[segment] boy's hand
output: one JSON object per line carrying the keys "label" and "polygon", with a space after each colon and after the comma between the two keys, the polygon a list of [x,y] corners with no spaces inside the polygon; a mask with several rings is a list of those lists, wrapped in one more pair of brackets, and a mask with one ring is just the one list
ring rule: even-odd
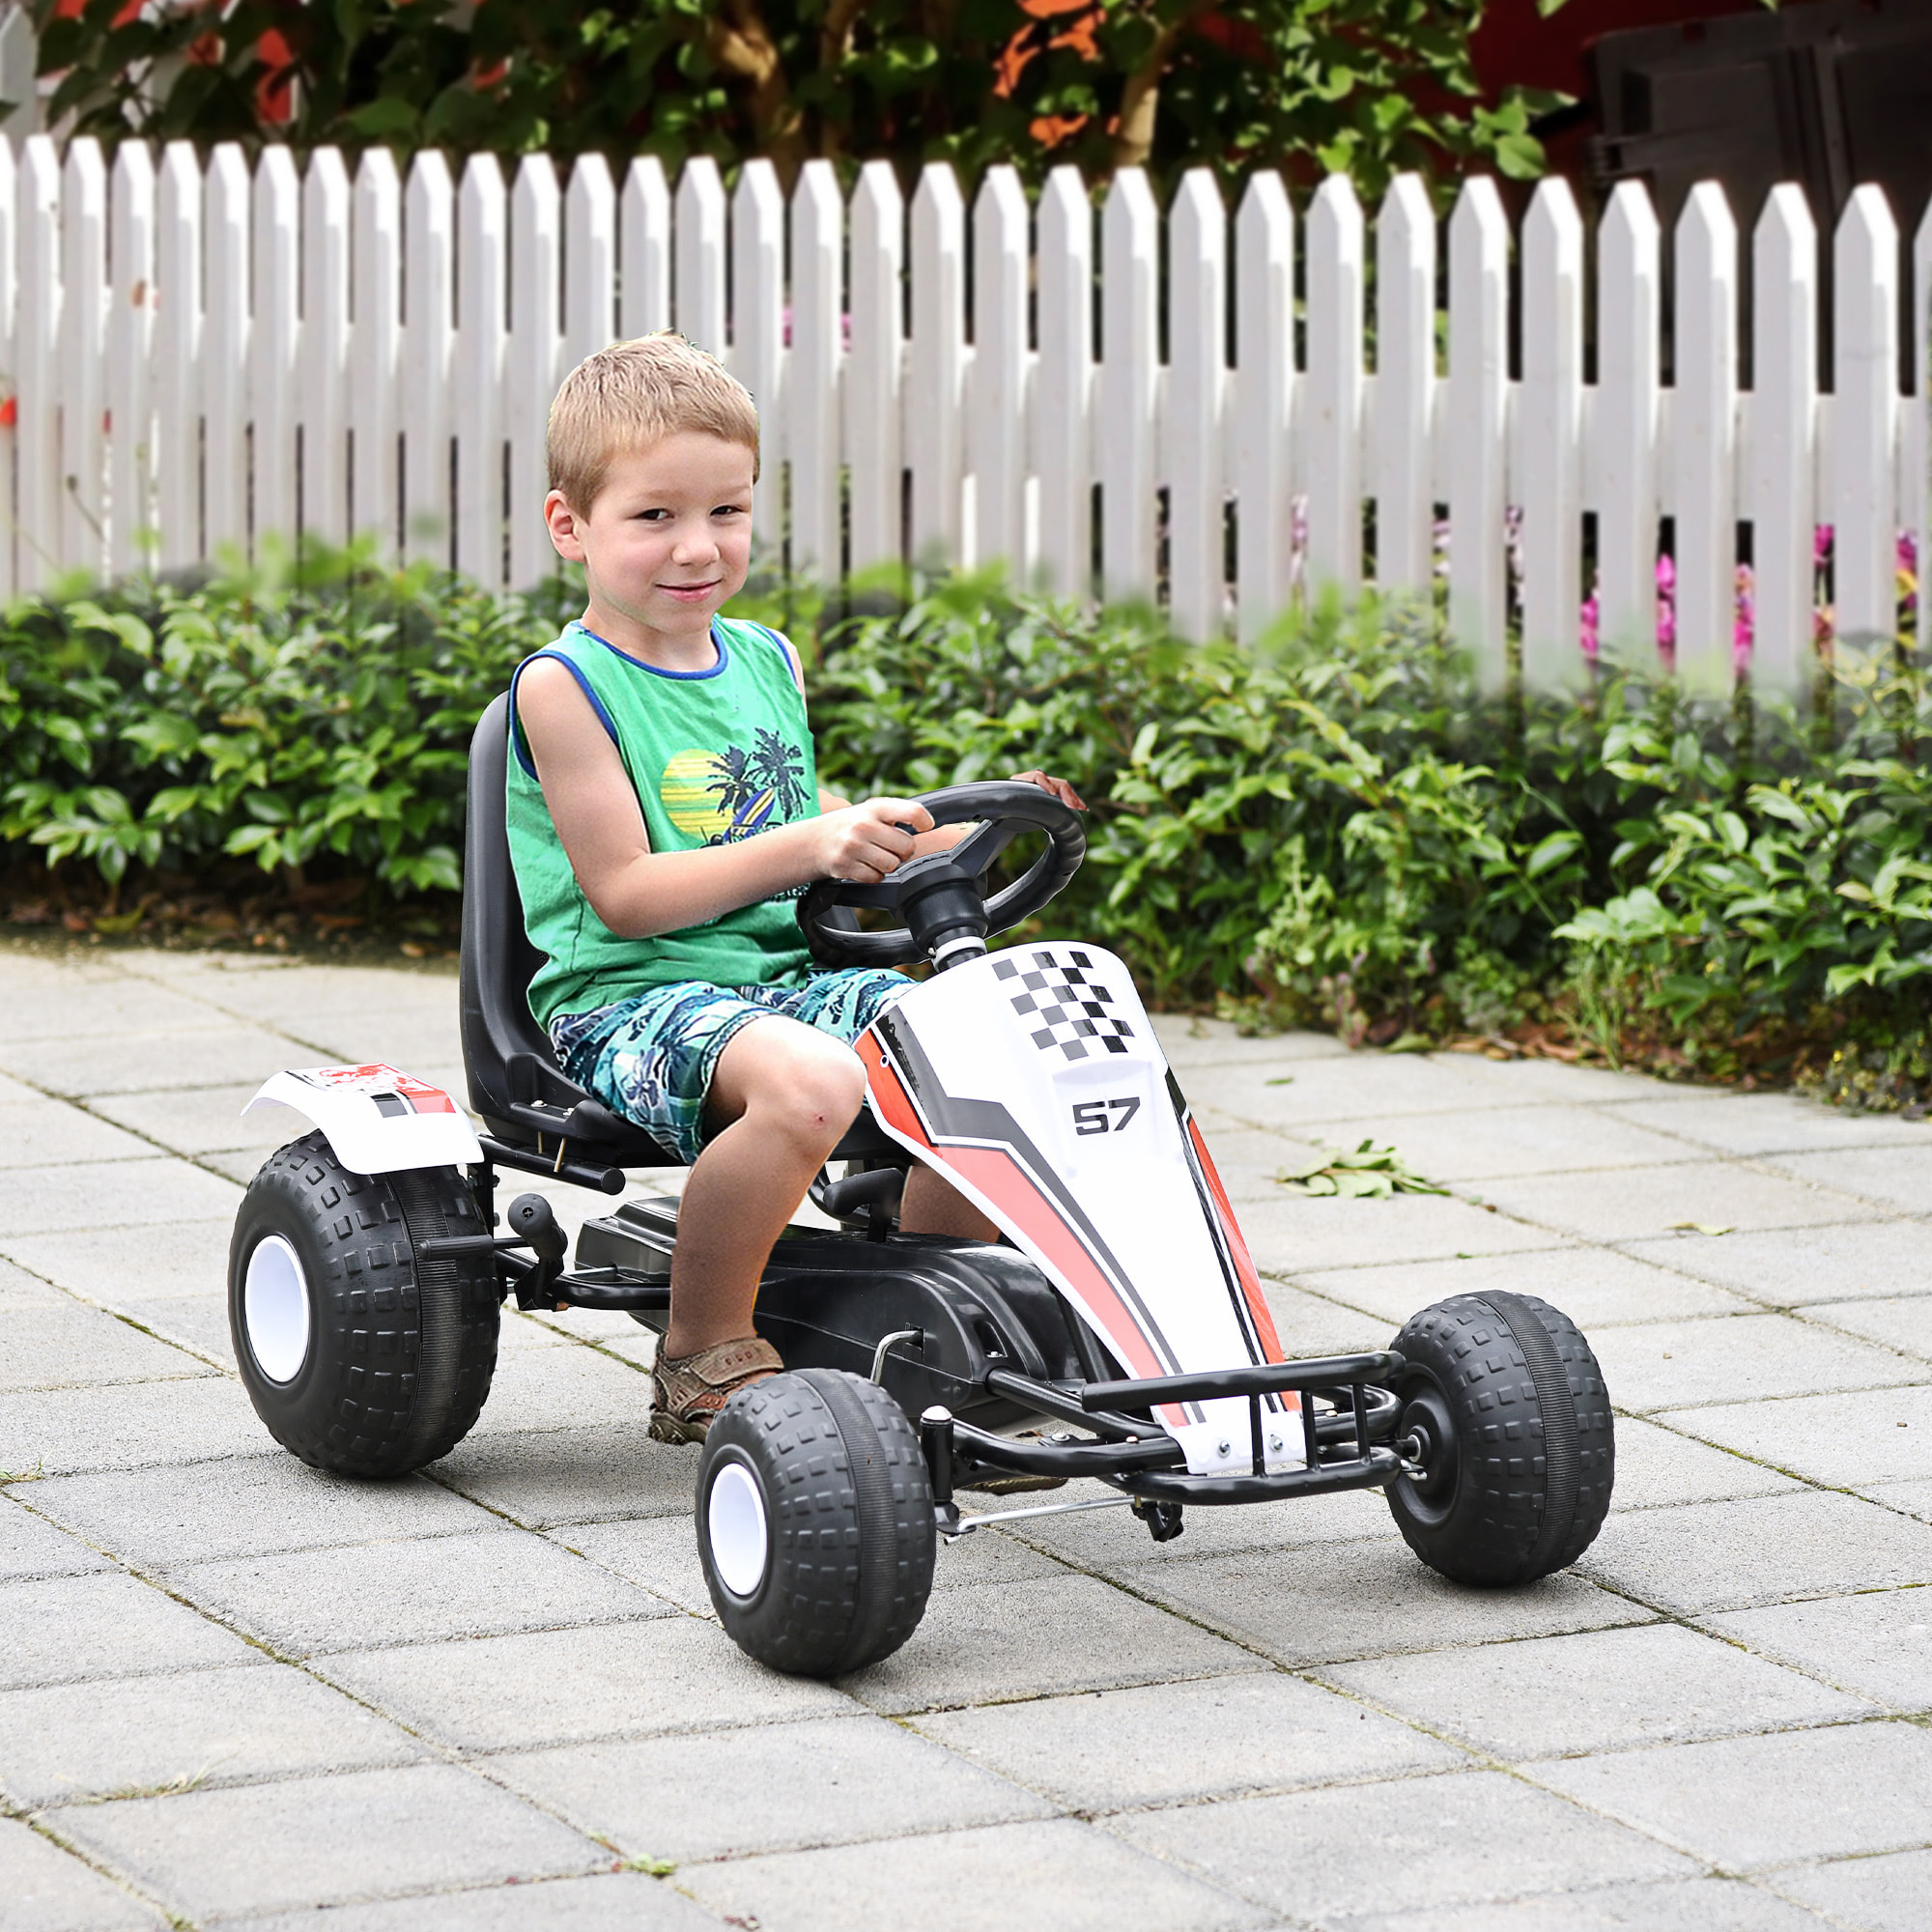
{"label": "boy's hand", "polygon": [[913,799],[878,797],[827,813],[811,822],[815,835],[814,853],[820,875],[855,884],[873,884],[915,855],[915,835],[933,830],[931,814]]}
{"label": "boy's hand", "polygon": [[1054,796],[1063,804],[1073,810],[1083,811],[1087,810],[1083,801],[1068,782],[1037,769],[1029,769],[1012,775],[1012,781],[1031,783]]}

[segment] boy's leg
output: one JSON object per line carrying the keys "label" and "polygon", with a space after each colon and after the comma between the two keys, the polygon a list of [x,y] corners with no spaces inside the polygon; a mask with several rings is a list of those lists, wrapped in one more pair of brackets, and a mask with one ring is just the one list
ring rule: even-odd
{"label": "boy's leg", "polygon": [[916,1163],[908,1175],[899,1215],[902,1232],[990,1242],[998,1238],[999,1229],[935,1170]]}
{"label": "boy's leg", "polygon": [[753,1333],[753,1309],[760,1275],[774,1244],[831,1151],[857,1115],[865,1090],[864,1067],[851,1048],[824,1032],[773,1013],[745,1024],[719,1053],[705,1112],[715,1133],[693,1166],[683,1193],[672,1267],[670,1324],[661,1345],[664,1356],[681,1358]]}

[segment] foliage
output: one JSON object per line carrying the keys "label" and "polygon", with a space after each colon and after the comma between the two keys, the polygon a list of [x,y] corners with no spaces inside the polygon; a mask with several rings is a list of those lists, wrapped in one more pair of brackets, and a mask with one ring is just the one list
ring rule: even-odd
{"label": "foliage", "polygon": [[[1182,644],[1147,610],[1080,611],[961,575],[923,586],[914,601],[844,615],[765,592],[738,606],[792,629],[808,653],[821,774],[847,795],[929,788],[1040,765],[1071,778],[1091,802],[1088,863],[1035,930],[1086,937],[1121,951],[1157,1004],[1225,1008],[1259,1025],[1321,1023],[1354,1044],[1441,1041],[1622,1058],[1724,1075],[1804,1071],[1860,1103],[1932,1098],[1932,687],[1913,653],[1837,654],[1830,719],[1690,700],[1669,684],[1605,671],[1587,699],[1508,704],[1483,699],[1427,614],[1389,604],[1320,605],[1256,646]],[[111,882],[154,868],[209,878],[370,882],[369,893],[436,898],[457,884],[467,735],[519,656],[554,635],[570,602],[563,581],[532,599],[500,599],[426,569],[384,573],[352,557],[322,575],[271,572],[18,604],[0,620],[0,840]]]}
{"label": "foliage", "polygon": [[1324,1152],[1321,1158],[1294,1170],[1283,1170],[1276,1175],[1277,1182],[1293,1192],[1306,1197],[1387,1198],[1397,1193],[1445,1194],[1447,1190],[1432,1183],[1415,1174],[1393,1146],[1377,1148],[1372,1138],[1364,1138],[1352,1151]]}
{"label": "foliage", "polygon": [[1062,160],[1102,175],[1122,164],[1287,165],[1300,175],[1342,169],[1374,193],[1399,166],[1478,165],[1527,178],[1543,164],[1528,120],[1548,100],[1515,89],[1493,105],[1479,104],[1468,46],[1483,0],[1070,0],[1056,11],[1015,0],[648,0],[576,11],[526,0],[242,0],[224,11],[177,0],[129,12],[120,0],[34,0],[43,72],[62,75],[50,111],[97,136],[321,143],[569,155],[771,157],[788,174],[810,156],[956,161],[974,175],[992,161],[1015,161],[1032,179]]}

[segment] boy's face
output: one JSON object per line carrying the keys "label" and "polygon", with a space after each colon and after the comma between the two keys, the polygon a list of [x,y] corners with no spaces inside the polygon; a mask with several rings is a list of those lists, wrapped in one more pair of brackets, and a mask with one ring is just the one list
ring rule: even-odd
{"label": "boy's face", "polygon": [[552,492],[544,506],[553,543],[560,556],[585,564],[591,614],[619,631],[632,626],[645,636],[612,641],[702,641],[717,611],[742,588],[749,567],[754,458],[749,447],[701,432],[681,432],[611,461],[605,483],[587,513],[573,509],[557,492]]}

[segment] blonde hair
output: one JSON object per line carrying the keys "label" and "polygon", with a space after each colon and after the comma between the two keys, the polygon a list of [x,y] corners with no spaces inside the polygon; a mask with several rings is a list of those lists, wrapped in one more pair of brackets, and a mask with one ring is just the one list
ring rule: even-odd
{"label": "blonde hair", "polygon": [[679,433],[699,432],[749,447],[757,472],[759,424],[752,394],[712,356],[670,329],[617,343],[589,355],[565,378],[551,407],[545,447],[550,486],[579,514],[587,514],[606,482],[612,459]]}

